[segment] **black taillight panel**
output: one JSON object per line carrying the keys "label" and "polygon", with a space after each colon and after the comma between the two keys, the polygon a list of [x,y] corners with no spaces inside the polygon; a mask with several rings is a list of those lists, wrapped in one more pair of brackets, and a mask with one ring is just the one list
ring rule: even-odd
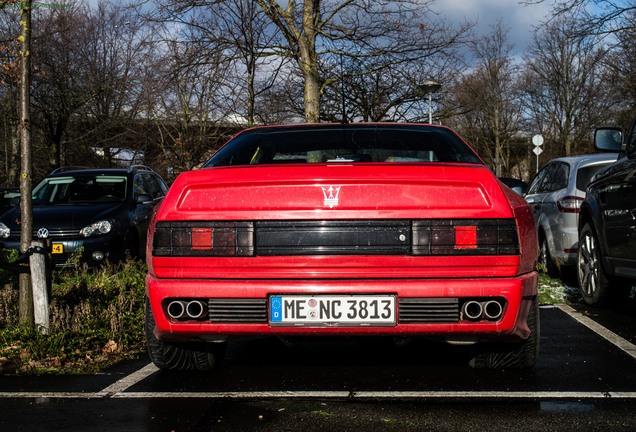
{"label": "black taillight panel", "polygon": [[158,222],[153,241],[153,256],[278,256],[301,255],[405,255],[428,256],[461,255],[517,255],[521,252],[515,219],[450,219],[432,220],[376,220],[276,221],[244,221]]}
{"label": "black taillight panel", "polygon": [[417,255],[515,255],[520,254],[519,241],[515,219],[451,219],[444,220],[413,221],[412,230],[413,245],[412,254]]}
{"label": "black taillight panel", "polygon": [[245,221],[188,222],[158,222],[153,240],[153,256],[254,256],[253,240],[254,236],[254,223]]}

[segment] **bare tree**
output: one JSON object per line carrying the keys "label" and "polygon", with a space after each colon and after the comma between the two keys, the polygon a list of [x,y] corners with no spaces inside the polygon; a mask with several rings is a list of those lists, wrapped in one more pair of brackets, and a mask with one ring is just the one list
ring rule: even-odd
{"label": "bare tree", "polygon": [[616,43],[606,59],[607,76],[604,80],[604,88],[608,93],[607,100],[614,103],[613,110],[607,110],[608,117],[603,120],[626,127],[630,125],[636,113],[636,47],[634,43],[636,36],[636,10],[625,15],[626,24],[625,29],[615,33]]}
{"label": "bare tree", "polygon": [[[20,80],[20,139],[21,143],[20,190],[20,218],[21,222],[20,251],[25,253],[31,244],[33,230],[31,193],[33,180],[31,137],[31,36],[32,32],[31,25],[31,0],[20,0],[20,51],[21,55]],[[19,306],[20,322],[25,325],[33,325],[33,295],[31,289],[30,274],[20,274],[20,285]]]}
{"label": "bare tree", "polygon": [[[575,29],[578,36],[591,35],[606,35],[633,28],[633,24],[629,17],[636,12],[636,4],[631,0],[554,0],[552,17],[559,18],[575,17],[576,19],[571,22],[573,32]],[[522,3],[529,4],[535,4],[542,3],[546,0],[526,0]]]}
{"label": "bare tree", "polygon": [[[232,93],[232,88],[225,85],[225,78],[229,64],[219,59],[215,60],[209,57],[202,62],[196,61],[200,53],[199,44],[193,43],[169,42],[165,47],[171,56],[163,56],[160,60],[162,64],[155,65],[155,72],[160,74],[161,79],[157,86],[159,96],[154,111],[149,113],[155,121],[158,134],[157,143],[162,152],[164,161],[170,164],[170,168],[177,172],[194,168],[203,162],[225,137],[217,118],[227,118],[229,108],[225,102]],[[215,56],[220,57],[223,53],[217,52]]]}
{"label": "bare tree", "polygon": [[256,0],[228,0],[218,4],[212,11],[216,15],[222,37],[230,47],[235,59],[237,72],[233,76],[239,79],[238,89],[246,89],[236,93],[237,99],[245,106],[247,125],[254,125],[257,114],[256,102],[258,97],[272,88],[285,64],[276,54],[279,44],[279,33],[270,24]]}
{"label": "bare tree", "polygon": [[85,72],[87,99],[81,113],[77,113],[74,118],[83,125],[84,134],[75,134],[76,143],[88,142],[93,146],[102,147],[107,158],[106,163],[111,164],[115,151],[124,147],[141,152],[144,141],[141,131],[136,130],[136,119],[142,115],[142,105],[145,100],[145,84],[147,66],[151,64],[154,48],[152,28],[144,25],[138,11],[131,7],[125,7],[117,2],[100,2],[94,9],[83,9],[87,20],[83,29],[76,36],[82,38],[82,44],[76,60],[76,66]]}
{"label": "bare tree", "polygon": [[551,22],[540,32],[535,34],[533,44],[530,49],[529,61],[525,64],[524,83],[525,103],[530,117],[544,126],[543,132],[556,146],[555,155],[570,155],[578,148],[589,151],[590,128],[603,118],[605,100],[601,81],[603,61],[606,51],[594,36],[582,36],[574,34],[572,18],[559,18]]}
{"label": "bare tree", "polygon": [[34,67],[40,72],[34,80],[33,97],[35,120],[40,125],[48,152],[48,169],[59,167],[61,159],[62,143],[73,115],[93,97],[88,85],[84,68],[78,66],[78,62],[86,40],[78,35],[86,25],[87,17],[78,6],[67,8],[41,9],[36,19],[38,32],[34,33],[33,54]]}
{"label": "bare tree", "polygon": [[[455,30],[443,22],[431,10],[432,1],[402,0],[391,2],[371,2],[363,0],[306,0],[302,2],[290,1],[284,6],[274,0],[257,0],[267,15],[280,31],[286,42],[285,51],[281,53],[294,60],[302,74],[304,91],[304,117],[306,122],[316,122],[320,120],[320,97],[326,86],[334,82],[321,74],[320,57],[329,53],[341,56],[360,58],[384,57],[395,65],[422,60],[458,43],[467,30],[467,25]],[[418,83],[410,83],[412,89]]]}
{"label": "bare tree", "polygon": [[490,160],[497,176],[509,175],[512,167],[512,147],[515,143],[521,123],[522,112],[519,100],[518,78],[519,72],[512,55],[513,48],[508,39],[509,30],[499,21],[489,34],[470,44],[475,64],[475,71],[465,76],[456,91],[459,106],[464,113],[459,126],[470,142],[478,144],[480,152]]}
{"label": "bare tree", "polygon": [[0,105],[0,141],[2,141],[3,159],[3,169],[0,173],[1,181],[7,186],[14,186],[18,184],[18,176],[20,145],[19,126],[19,109],[18,102],[19,98],[20,66],[18,39],[19,29],[18,22],[13,11],[4,9],[0,13]]}
{"label": "bare tree", "polygon": [[[232,96],[226,100],[233,111],[232,118],[244,117],[246,125],[251,125],[270,115],[266,110],[260,110],[257,105],[262,96],[271,93],[278,83],[281,72],[286,65],[285,58],[279,55],[281,50],[280,34],[263,12],[256,0],[214,0],[206,2],[193,2],[189,0],[155,0],[156,12],[149,20],[162,23],[166,29],[164,38],[168,42],[180,42],[186,44],[196,44],[199,48],[199,55],[192,58],[195,66],[214,61],[226,63],[225,85],[235,87]],[[179,31],[175,31],[175,26],[179,26]],[[183,65],[186,69],[191,65]]]}

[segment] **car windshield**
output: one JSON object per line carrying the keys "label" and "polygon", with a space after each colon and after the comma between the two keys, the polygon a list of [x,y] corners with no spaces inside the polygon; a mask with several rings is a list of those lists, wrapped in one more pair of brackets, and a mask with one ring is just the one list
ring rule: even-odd
{"label": "car windshield", "polygon": [[101,175],[71,175],[65,176],[46,178],[39,183],[33,191],[32,198],[34,204],[39,205],[67,203],[96,202],[110,202],[123,201],[126,197],[126,189],[127,178],[123,176]]}
{"label": "car windshield", "polygon": [[480,158],[457,135],[445,128],[410,125],[354,125],[323,125],[294,127],[258,128],[245,131],[238,135],[206,162],[205,167],[216,166],[266,164],[299,163],[411,162],[446,162],[482,164]]}

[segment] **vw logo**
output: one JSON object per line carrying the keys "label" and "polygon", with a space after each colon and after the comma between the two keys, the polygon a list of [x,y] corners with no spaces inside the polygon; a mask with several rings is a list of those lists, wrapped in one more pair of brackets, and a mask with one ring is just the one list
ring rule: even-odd
{"label": "vw logo", "polygon": [[49,232],[47,228],[39,228],[37,232],[37,237],[41,239],[45,239],[49,237]]}

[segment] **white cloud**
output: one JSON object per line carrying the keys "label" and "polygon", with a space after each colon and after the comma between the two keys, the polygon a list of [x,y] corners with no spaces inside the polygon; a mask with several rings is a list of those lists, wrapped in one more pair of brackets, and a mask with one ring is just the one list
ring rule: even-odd
{"label": "white cloud", "polygon": [[439,0],[433,8],[440,12],[444,18],[452,22],[459,22],[463,20],[477,21],[476,34],[481,35],[489,33],[492,26],[499,20],[510,29],[509,33],[510,41],[515,47],[515,51],[520,52],[525,51],[531,41],[536,28],[550,15],[550,1],[532,5],[523,5],[517,0]]}

